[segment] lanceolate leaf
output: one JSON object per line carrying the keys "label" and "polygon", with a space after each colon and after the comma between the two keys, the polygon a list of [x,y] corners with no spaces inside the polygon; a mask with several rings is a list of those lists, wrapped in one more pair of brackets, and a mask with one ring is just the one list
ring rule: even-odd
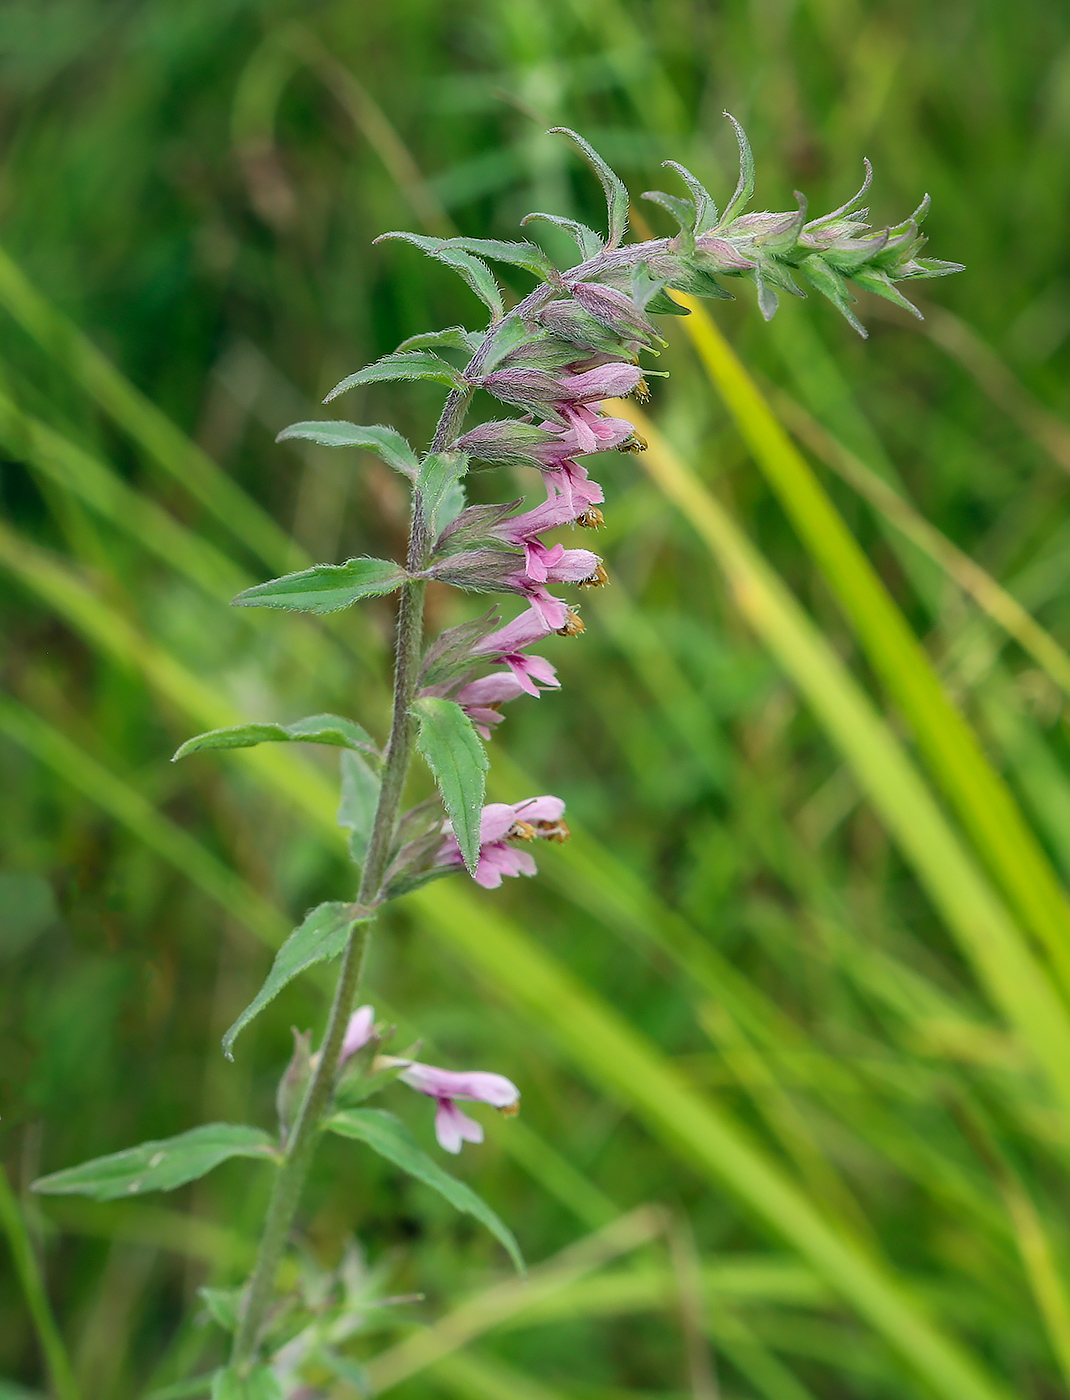
{"label": "lanceolate leaf", "polygon": [[595,231],[578,222],[561,216],[539,212],[531,212],[521,220],[521,227],[532,221],[543,221],[563,229],[575,240],[584,261],[591,260],[604,250],[604,241]]}
{"label": "lanceolate leaf", "polygon": [[407,338],[396,348],[401,351],[438,345],[461,350],[473,355],[480,345],[483,337],[458,326],[441,330],[415,334]]}
{"label": "lanceolate leaf", "polygon": [[362,727],[349,719],[328,714],[304,717],[287,725],[276,723],[252,723],[209,731],[194,737],[182,744],[173,757],[174,761],[198,751],[212,749],[234,749],[250,747],[266,742],[310,742],[363,751],[375,755],[379,752],[371,738]]}
{"label": "lanceolate leaf", "polygon": [[338,824],[349,831],[349,848],[354,862],[359,866],[363,866],[380,794],[380,780],[358,754],[349,751],[341,756],[341,795],[337,816]]}
{"label": "lanceolate leaf", "polygon": [[479,859],[480,843],[480,825],[488,763],[484,747],[464,710],[456,702],[425,696],[414,703],[413,708],[419,722],[417,746],[430,767],[440,792],[466,867],[473,874]]}
{"label": "lanceolate leaf", "polygon": [[278,434],[276,441],[299,439],[311,441],[326,446],[354,446],[374,451],[393,469],[410,478],[414,477],[418,467],[417,456],[405,438],[393,428],[381,425],[361,426],[342,420],[332,420],[324,422],[301,422],[291,425]]}
{"label": "lanceolate leaf", "polygon": [[[429,531],[434,538],[452,521],[464,506],[463,491],[458,499],[452,489],[466,473],[469,459],[463,453],[455,452],[428,454],[422,463],[416,485]],[[450,510],[453,506],[457,507],[451,516]]]}
{"label": "lanceolate leaf", "polygon": [[32,1189],[43,1194],[78,1194],[105,1201],[156,1190],[170,1190],[204,1175],[226,1159],[239,1156],[274,1160],[275,1154],[272,1137],[262,1130],[251,1126],[217,1123],[200,1126],[169,1139],[145,1142],[136,1147],[90,1161],[37,1179]]}
{"label": "lanceolate leaf", "polygon": [[563,127],[550,128],[550,134],[564,134],[577,145],[599,178],[606,195],[609,237],[607,247],[614,248],[620,244],[627,230],[628,206],[629,201],[626,187],[604,159],[576,131]]}
{"label": "lanceolate leaf", "polygon": [[717,207],[709,193],[693,173],[680,163],[671,160],[663,161],[663,166],[675,170],[687,185],[691,193],[695,213],[693,231],[697,236],[716,226],[719,217]]}
{"label": "lanceolate leaf", "polygon": [[352,387],[382,381],[403,381],[430,380],[444,384],[454,389],[464,388],[463,382],[457,370],[440,357],[427,350],[414,350],[394,352],[348,376],[332,389],[323,401],[327,403]]}
{"label": "lanceolate leaf", "polygon": [[481,239],[454,238],[444,241],[443,248],[458,248],[485,258],[521,267],[533,273],[542,280],[558,282],[561,274],[542,249],[529,241],[516,242]]}
{"label": "lanceolate leaf", "polygon": [[387,594],[396,590],[406,581],[405,571],[393,561],[357,558],[340,565],[319,565],[257,585],[242,592],[233,601],[236,606],[263,606],[324,614],[339,610],[363,598]]}
{"label": "lanceolate leaf", "polygon": [[724,227],[739,214],[743,212],[753,196],[755,181],[755,166],[753,156],[746,133],[740,123],[728,112],[724,114],[732,124],[735,131],[740,153],[740,173],[738,183],[731,199],[722,216],[719,227]]}
{"label": "lanceolate leaf", "polygon": [[381,1110],[353,1109],[334,1114],[325,1125],[337,1134],[361,1141],[401,1170],[435,1190],[460,1211],[473,1215],[493,1233],[507,1250],[518,1271],[524,1272],[524,1262],[514,1235],[494,1211],[465,1184],[448,1173],[418,1147],[405,1126],[393,1115]]}
{"label": "lanceolate leaf", "polygon": [[448,240],[401,231],[380,235],[375,242],[393,239],[407,241],[457,271],[469,286],[490,310],[492,320],[499,320],[504,314],[504,305],[499,288],[490,270],[481,259],[465,251]]}
{"label": "lanceolate leaf", "polygon": [[239,1033],[293,978],[309,967],[340,955],[344,948],[350,932],[357,922],[372,917],[369,913],[361,913],[351,904],[333,901],[318,906],[310,912],[279,949],[266,980],[257,995],[224,1035],[222,1045],[228,1059],[233,1059],[233,1045]]}
{"label": "lanceolate leaf", "polygon": [[267,1365],[257,1365],[244,1374],[228,1366],[215,1373],[212,1383],[211,1400],[283,1400],[282,1387],[272,1368]]}

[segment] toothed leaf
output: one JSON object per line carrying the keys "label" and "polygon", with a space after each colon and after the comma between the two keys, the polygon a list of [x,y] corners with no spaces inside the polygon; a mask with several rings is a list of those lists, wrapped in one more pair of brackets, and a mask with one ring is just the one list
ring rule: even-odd
{"label": "toothed leaf", "polygon": [[465,387],[459,371],[438,356],[427,350],[394,352],[348,376],[332,389],[323,401],[328,403],[352,387],[382,381],[406,381],[429,380],[444,384],[454,389],[461,389]]}
{"label": "toothed leaf", "polygon": [[422,463],[416,485],[430,534],[435,537],[464,509],[464,492],[461,481],[468,469],[468,457],[460,452],[446,452],[428,455]]}
{"label": "toothed leaf", "polygon": [[525,226],[529,221],[540,220],[563,229],[574,239],[584,261],[597,257],[603,250],[605,245],[604,240],[593,230],[578,222],[561,216],[539,212],[531,212],[521,220],[521,226]]}
{"label": "toothed leaf", "polygon": [[741,124],[727,111],[725,115],[732,124],[736,135],[740,158],[740,173],[736,188],[722,216],[718,227],[726,227],[734,217],[745,209],[753,196],[755,183],[755,166],[753,156],[747,136]]}
{"label": "toothed leaf", "polygon": [[302,922],[289,936],[279,949],[261,989],[226,1032],[222,1041],[224,1055],[233,1060],[233,1045],[238,1035],[279,993],[285,986],[307,968],[340,955],[344,949],[350,933],[357,923],[373,917],[369,912],[360,913],[353,904],[332,901],[319,905],[308,913]]}
{"label": "toothed leaf", "polygon": [[325,614],[336,611],[364,598],[388,594],[399,588],[407,578],[405,571],[392,561],[356,557],[340,565],[320,565],[259,584],[244,591],[233,600],[234,605],[271,607]]}
{"label": "toothed leaf", "polygon": [[382,234],[375,242],[397,239],[408,242],[455,270],[489,309],[492,321],[500,320],[504,313],[504,305],[499,287],[490,270],[481,259],[444,239],[401,231]]}
{"label": "toothed leaf", "polygon": [[924,316],[916,306],[901,294],[886,274],[878,270],[862,268],[852,274],[852,280],[859,286],[889,301],[922,320]]}
{"label": "toothed leaf", "polygon": [[332,420],[323,422],[301,422],[290,425],[277,435],[276,442],[295,439],[308,440],[324,446],[354,446],[376,452],[389,466],[409,478],[414,477],[418,464],[416,454],[403,436],[392,428],[382,425],[364,426],[341,420]]}
{"label": "toothed leaf", "polygon": [[247,748],[267,742],[309,742],[363,751],[377,756],[378,751],[372,739],[361,726],[348,719],[329,714],[304,717],[287,725],[276,723],[253,723],[207,731],[184,742],[173,756],[172,762],[201,750]]}
{"label": "toothed leaf", "polygon": [[693,203],[689,200],[670,195],[661,191],[653,190],[641,193],[641,197],[662,207],[671,215],[683,233],[692,234],[690,246],[693,246],[692,226],[694,222],[695,210]]}
{"label": "toothed leaf", "polygon": [[799,263],[799,270],[814,288],[829,299],[858,333],[864,338],[868,337],[867,331],[851,310],[851,300],[844,279],[824,262],[818,254],[811,254]]}
{"label": "toothed leaf", "polygon": [[389,1112],[372,1109],[353,1109],[340,1112],[327,1119],[325,1126],[339,1135],[360,1141],[404,1172],[436,1191],[458,1210],[472,1215],[491,1231],[506,1249],[519,1272],[524,1272],[525,1265],[514,1235],[491,1208],[471,1188],[448,1173],[420,1149],[403,1123]]}
{"label": "toothed leaf", "polygon": [[397,347],[397,352],[420,348],[432,347],[437,345],[462,350],[471,355],[480,347],[482,337],[459,326],[436,331],[421,333],[409,337]]}
{"label": "toothed leaf", "polygon": [[414,701],[413,710],[419,724],[417,747],[430,768],[440,792],[465,864],[470,873],[474,873],[480,855],[480,826],[488,762],[485,750],[470,720],[460,705],[445,699],[424,697]]}
{"label": "toothed leaf", "polygon": [[85,1195],[99,1201],[106,1201],[158,1190],[167,1191],[199,1178],[224,1161],[237,1156],[274,1160],[273,1142],[268,1133],[252,1126],[216,1123],[203,1125],[168,1139],[148,1142],[39,1178],[31,1188],[41,1194]]}
{"label": "toothed leaf", "polygon": [[695,212],[693,231],[697,236],[716,226],[719,217],[717,207],[711,195],[693,173],[680,163],[670,160],[663,162],[663,166],[674,170],[680,175],[690,190]]}
{"label": "toothed leaf", "polygon": [[604,190],[607,202],[608,236],[607,248],[619,247],[627,230],[629,201],[626,187],[609,165],[584,138],[570,128],[556,127],[550,129],[550,134],[563,134],[576,144],[595,172]]}

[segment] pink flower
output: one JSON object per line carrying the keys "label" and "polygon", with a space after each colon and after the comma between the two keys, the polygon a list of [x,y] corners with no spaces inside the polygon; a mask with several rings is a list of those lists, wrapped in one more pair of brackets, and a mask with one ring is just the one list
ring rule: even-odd
{"label": "pink flower", "polygon": [[[482,1143],[484,1135],[482,1126],[456,1106],[455,1099],[487,1103],[506,1113],[515,1113],[521,1096],[517,1086],[503,1075],[483,1071],[452,1071],[393,1056],[376,1056],[374,1070],[402,1067],[399,1079],[417,1091],[435,1099],[437,1103],[435,1130],[440,1146],[452,1153],[459,1152],[463,1141]],[[340,1064],[364,1046],[372,1037],[374,1026],[374,1008],[365,1004],[351,1015],[345,1034]]]}
{"label": "pink flower", "polygon": [[[529,686],[527,677],[520,678],[511,670],[494,672],[467,684],[453,697],[463,708],[484,739],[489,739],[491,728],[504,718],[498,711],[497,706],[531,692],[532,687],[536,698],[540,695],[538,688]],[[549,662],[545,662],[545,671],[550,677],[543,682],[548,687],[559,687],[555,670]],[[530,658],[540,661],[544,658]]]}
{"label": "pink flower", "polygon": [[412,1088],[436,1100],[435,1133],[442,1149],[455,1154],[459,1152],[463,1142],[481,1143],[485,1137],[482,1125],[457,1107],[456,1100],[486,1103],[505,1112],[516,1112],[520,1096],[518,1088],[511,1080],[497,1073],[481,1071],[456,1072],[412,1061],[406,1062],[386,1057],[394,1064],[407,1063],[398,1078]]}
{"label": "pink flower", "polygon": [[577,374],[566,374],[558,377],[558,383],[563,391],[560,396],[561,400],[581,404],[608,398],[621,398],[633,393],[643,380],[643,370],[638,366],[630,363],[610,362]]}
{"label": "pink flower", "polygon": [[507,665],[524,692],[537,698],[540,684],[545,687],[557,687],[556,669],[542,656],[528,656],[523,653],[532,643],[550,634],[555,629],[548,625],[540,611],[529,609],[511,622],[476,643],[472,649],[472,658],[482,658]]}
{"label": "pink flower", "polygon": [[[569,833],[562,820],[565,804],[561,799],[548,795],[534,798],[515,804],[494,803],[483,807],[480,835],[481,846],[479,859],[473,878],[486,889],[499,887],[503,877],[532,876],[538,871],[531,853],[508,844],[510,840],[531,841],[538,838],[564,842]],[[444,827],[448,834],[437,854],[436,864],[463,866],[460,849],[447,821]]]}
{"label": "pink flower", "polygon": [[[634,428],[627,420],[610,417],[591,408],[587,403],[568,401],[554,405],[567,423],[566,430],[559,430],[559,452],[561,457],[590,454],[621,446],[634,435]],[[545,447],[539,449],[540,459],[545,461],[549,450]],[[548,421],[538,426],[551,429],[553,424]],[[557,465],[552,460],[547,465]]]}
{"label": "pink flower", "polygon": [[369,1005],[363,1005],[355,1010],[350,1016],[344,1036],[340,1054],[340,1065],[357,1053],[372,1037],[374,1030],[374,1008]]}

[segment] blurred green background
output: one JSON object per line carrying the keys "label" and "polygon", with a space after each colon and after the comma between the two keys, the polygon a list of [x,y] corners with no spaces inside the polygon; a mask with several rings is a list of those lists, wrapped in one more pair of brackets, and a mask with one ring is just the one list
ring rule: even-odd
{"label": "blurred green background", "polygon": [[[272,442],[337,380],[421,329],[480,322],[472,296],[449,272],[401,244],[370,246],[386,228],[511,239],[531,208],[601,221],[599,188],[548,125],[575,126],[614,163],[634,194],[662,183],[661,159],[685,161],[724,199],[736,180],[727,107],[746,124],[758,162],[757,208],[789,208],[799,187],[816,215],[846,199],[872,158],[874,221],[896,223],[930,191],[929,250],[968,271],[918,288],[925,324],[865,297],[866,343],[816,297],[763,324],[747,287],[715,319],[815,472],[766,432],[761,407],[695,354],[684,319],[672,321],[650,412],[670,448],[704,485],[686,510],[632,456],[604,462],[610,587],[584,599],[585,637],[552,643],[564,692],[512,707],[491,748],[493,796],[563,795],[576,839],[540,855],[540,876],[487,895],[456,879],[397,905],[374,948],[368,998],[436,1063],[501,1070],[522,1085],[525,1109],[455,1167],[515,1228],[542,1290],[526,1312],[492,1237],[348,1142],[323,1150],[303,1215],[307,1270],[330,1268],[355,1238],[379,1293],[427,1298],[373,1309],[347,1349],[398,1400],[822,1399],[1061,1397],[1069,1385],[1070,926],[1060,885],[1070,868],[1067,698],[1070,693],[1067,177],[1070,15],[1038,0],[722,0],[477,0],[373,6],[345,0],[8,0],[0,10],[0,604],[4,642],[0,711],[0,1147],[85,1400],[146,1396],[216,1364],[224,1334],[198,1314],[197,1287],[241,1279],[268,1185],[250,1163],[232,1163],[176,1195],[105,1205],[27,1195],[37,1174],[217,1118],[268,1124],[291,1028],[322,1025],[325,979],[296,982],[244,1036],[228,1065],[218,1038],[259,986],[275,946],[307,907],[353,884],[330,804],[330,755],[200,755],[170,767],[176,744],[212,724],[336,710],[383,733],[391,614],[386,602],[327,619],[227,610],[236,590],[302,563],[399,549],[406,507],[395,478],[371,455]],[[49,1392],[29,1309],[5,1252],[0,1284],[0,1396]],[[358,390],[340,412],[428,440],[439,396],[425,386]],[[427,1105],[399,1088],[388,1101],[434,1152]],[[446,592],[432,600],[436,626],[472,613]],[[945,702],[901,628],[904,618],[941,679]]]}

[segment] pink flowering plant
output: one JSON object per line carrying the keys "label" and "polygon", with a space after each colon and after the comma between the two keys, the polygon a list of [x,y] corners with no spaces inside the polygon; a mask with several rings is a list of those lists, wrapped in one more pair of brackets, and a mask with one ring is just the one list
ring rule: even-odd
{"label": "pink flowering plant", "polygon": [[[669,291],[725,299],[727,281],[751,281],[766,320],[775,312],[779,293],[803,296],[803,282],[830,299],[856,329],[850,282],[913,311],[896,284],[957,271],[959,265],[921,258],[923,205],[899,226],[875,231],[858,206],[870,182],[833,213],[808,221],[805,201],[788,213],[746,213],[755,182],[749,145],[733,118],[741,154],[740,181],[723,213],[691,172],[670,161],[688,196],[647,192],[680,226],[675,236],[626,244],[628,196],[619,178],[582,138],[566,129],[603,184],[608,210],[607,235],[553,214],[529,214],[563,228],[578,244],[580,261],[562,272],[535,243],[395,234],[459,273],[490,314],[483,329],[450,329],[412,336],[393,353],[345,378],[327,397],[379,381],[431,380],[449,391],[428,451],[420,455],[394,428],[337,420],[295,423],[279,437],[373,450],[409,484],[412,505],[409,545],[404,560],[361,558],[313,567],[251,587],[235,603],[328,614],[370,597],[399,593],[391,723],[382,745],[354,720],[324,713],[286,724],[251,724],[201,734],[174,755],[297,740],[341,749],[341,821],[360,875],[354,899],[324,903],[308,913],[279,951],[261,989],[223,1038],[228,1057],[240,1032],[292,979],[314,964],[336,959],[339,977],[320,1047],[302,1034],[278,1088],[278,1127],[211,1124],[50,1175],[36,1189],[108,1199],[175,1187],[238,1155],[268,1163],[276,1176],[256,1262],[246,1286],[229,1294],[205,1290],[213,1316],[234,1332],[230,1363],[204,1379],[216,1400],[255,1400],[320,1394],[302,1375],[306,1362],[346,1378],[345,1363],[295,1301],[278,1293],[277,1279],[313,1155],[325,1131],[354,1140],[430,1186],[489,1227],[522,1268],[514,1235],[483,1201],[418,1147],[398,1118],[365,1102],[399,1083],[434,1101],[437,1143],[449,1154],[483,1140],[483,1126],[460,1103],[516,1112],[521,1091],[502,1074],[435,1067],[385,1049],[392,1031],[377,1025],[371,1005],[355,1008],[370,934],[384,904],[431,880],[464,873],[489,891],[508,877],[534,876],[538,844],[568,839],[562,797],[543,795],[485,804],[486,744],[502,722],[502,705],[560,687],[555,668],[540,648],[555,637],[574,638],[584,631],[574,591],[606,584],[607,568],[594,550],[546,540],[552,530],[599,527],[605,495],[587,462],[600,451],[641,452],[646,445],[629,422],[602,412],[604,399],[649,396],[643,358],[662,344],[653,316],[686,314]],[[429,639],[424,630],[424,597],[430,581],[519,602],[519,612],[504,621],[497,608]],[[541,499],[467,506],[463,479],[475,467],[531,467],[541,474]],[[508,311],[486,259],[519,267],[538,278],[535,289]],[[427,764],[439,796],[405,810],[407,780],[416,754]],[[503,416],[464,430],[464,419],[476,389],[504,405]]]}

